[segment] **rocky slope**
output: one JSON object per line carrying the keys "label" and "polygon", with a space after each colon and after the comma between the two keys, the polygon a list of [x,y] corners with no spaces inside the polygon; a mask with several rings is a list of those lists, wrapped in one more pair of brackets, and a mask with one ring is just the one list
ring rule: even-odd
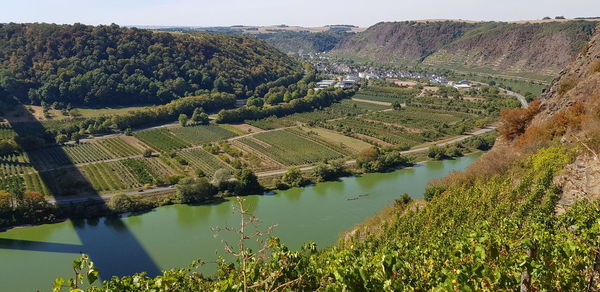
{"label": "rocky slope", "polygon": [[561,189],[561,199],[557,207],[557,212],[562,213],[578,200],[593,200],[600,197],[600,161],[598,155],[600,148],[599,138],[600,132],[600,122],[599,118],[600,108],[600,29],[599,25],[598,31],[583,48],[581,53],[574,62],[561,72],[560,76],[554,80],[548,91],[541,99],[540,113],[533,120],[533,126],[539,126],[550,123],[555,127],[553,118],[568,111],[577,105],[581,105],[583,109],[583,116],[581,124],[571,129],[561,138],[562,142],[571,144],[580,149],[580,153],[574,162],[566,166],[562,173],[554,179],[555,184]]}
{"label": "rocky slope", "polygon": [[423,64],[442,68],[491,70],[499,72],[524,73],[532,73],[538,75],[554,76],[570,63],[592,34],[595,23],[587,21],[553,22],[543,23],[500,23],[496,22],[474,23],[444,21],[446,22],[386,22],[377,24],[351,38],[345,39],[331,52],[335,55],[349,56],[381,63],[393,63],[403,65],[412,65]]}

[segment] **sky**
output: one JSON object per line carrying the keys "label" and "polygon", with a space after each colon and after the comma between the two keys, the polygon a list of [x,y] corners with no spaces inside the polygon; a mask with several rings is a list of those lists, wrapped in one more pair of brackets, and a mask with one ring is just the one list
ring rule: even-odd
{"label": "sky", "polygon": [[546,16],[564,16],[568,18],[600,16],[600,0],[360,0],[305,0],[299,1],[279,0],[123,0],[1,0],[0,23],[13,22],[25,23],[34,22],[42,22],[66,24],[79,23],[95,25],[116,23],[122,25],[181,26],[275,25],[284,24],[311,27],[333,24],[350,24],[366,27],[382,21],[397,21],[427,19],[454,19],[500,21],[541,19]]}

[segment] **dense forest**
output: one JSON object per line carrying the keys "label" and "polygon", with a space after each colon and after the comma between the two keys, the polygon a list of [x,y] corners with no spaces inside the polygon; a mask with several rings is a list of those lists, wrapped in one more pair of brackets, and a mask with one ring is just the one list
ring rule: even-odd
{"label": "dense forest", "polygon": [[12,24],[0,24],[0,95],[8,97],[14,96],[23,102],[35,104],[60,102],[73,105],[162,104],[184,96],[200,95],[213,91],[232,93],[239,97],[251,96],[256,86],[283,78],[295,79],[291,83],[301,78],[303,68],[298,62],[278,51],[265,42],[251,37],[201,34],[185,34],[179,35],[162,32],[154,32],[132,28],[122,28],[116,25],[104,26],[37,24]]}

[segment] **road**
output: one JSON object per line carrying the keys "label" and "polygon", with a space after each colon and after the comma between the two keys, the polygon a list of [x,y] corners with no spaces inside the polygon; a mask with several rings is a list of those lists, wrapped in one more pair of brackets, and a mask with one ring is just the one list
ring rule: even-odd
{"label": "road", "polygon": [[[88,200],[107,200],[114,196],[119,194],[107,194],[105,195],[90,197],[81,197],[71,198],[53,199],[49,199],[48,202],[53,204],[57,203],[64,204],[76,203],[80,203],[84,202]],[[123,193],[127,196],[142,195],[146,195],[150,194],[163,192],[171,190],[174,190],[174,186],[164,187],[156,188],[145,190]]]}
{"label": "road", "polygon": [[528,107],[528,103],[525,97],[515,92],[502,88],[499,89],[503,90],[506,94],[516,97],[521,104],[523,109]]}

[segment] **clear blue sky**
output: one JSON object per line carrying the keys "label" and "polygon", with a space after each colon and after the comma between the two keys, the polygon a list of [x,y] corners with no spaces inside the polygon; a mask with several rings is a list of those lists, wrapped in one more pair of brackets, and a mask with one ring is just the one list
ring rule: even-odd
{"label": "clear blue sky", "polygon": [[368,26],[381,21],[393,21],[448,18],[457,19],[506,21],[510,20],[539,19],[545,16],[563,15],[569,18],[576,17],[600,16],[600,0],[362,0],[305,0],[301,1],[279,0],[123,0],[4,0],[0,9],[0,22],[33,22],[103,24],[116,23],[120,25],[174,25],[197,26],[226,26],[239,24],[250,25],[265,25],[282,24],[308,26],[320,26],[330,24],[352,24],[362,26]]}

